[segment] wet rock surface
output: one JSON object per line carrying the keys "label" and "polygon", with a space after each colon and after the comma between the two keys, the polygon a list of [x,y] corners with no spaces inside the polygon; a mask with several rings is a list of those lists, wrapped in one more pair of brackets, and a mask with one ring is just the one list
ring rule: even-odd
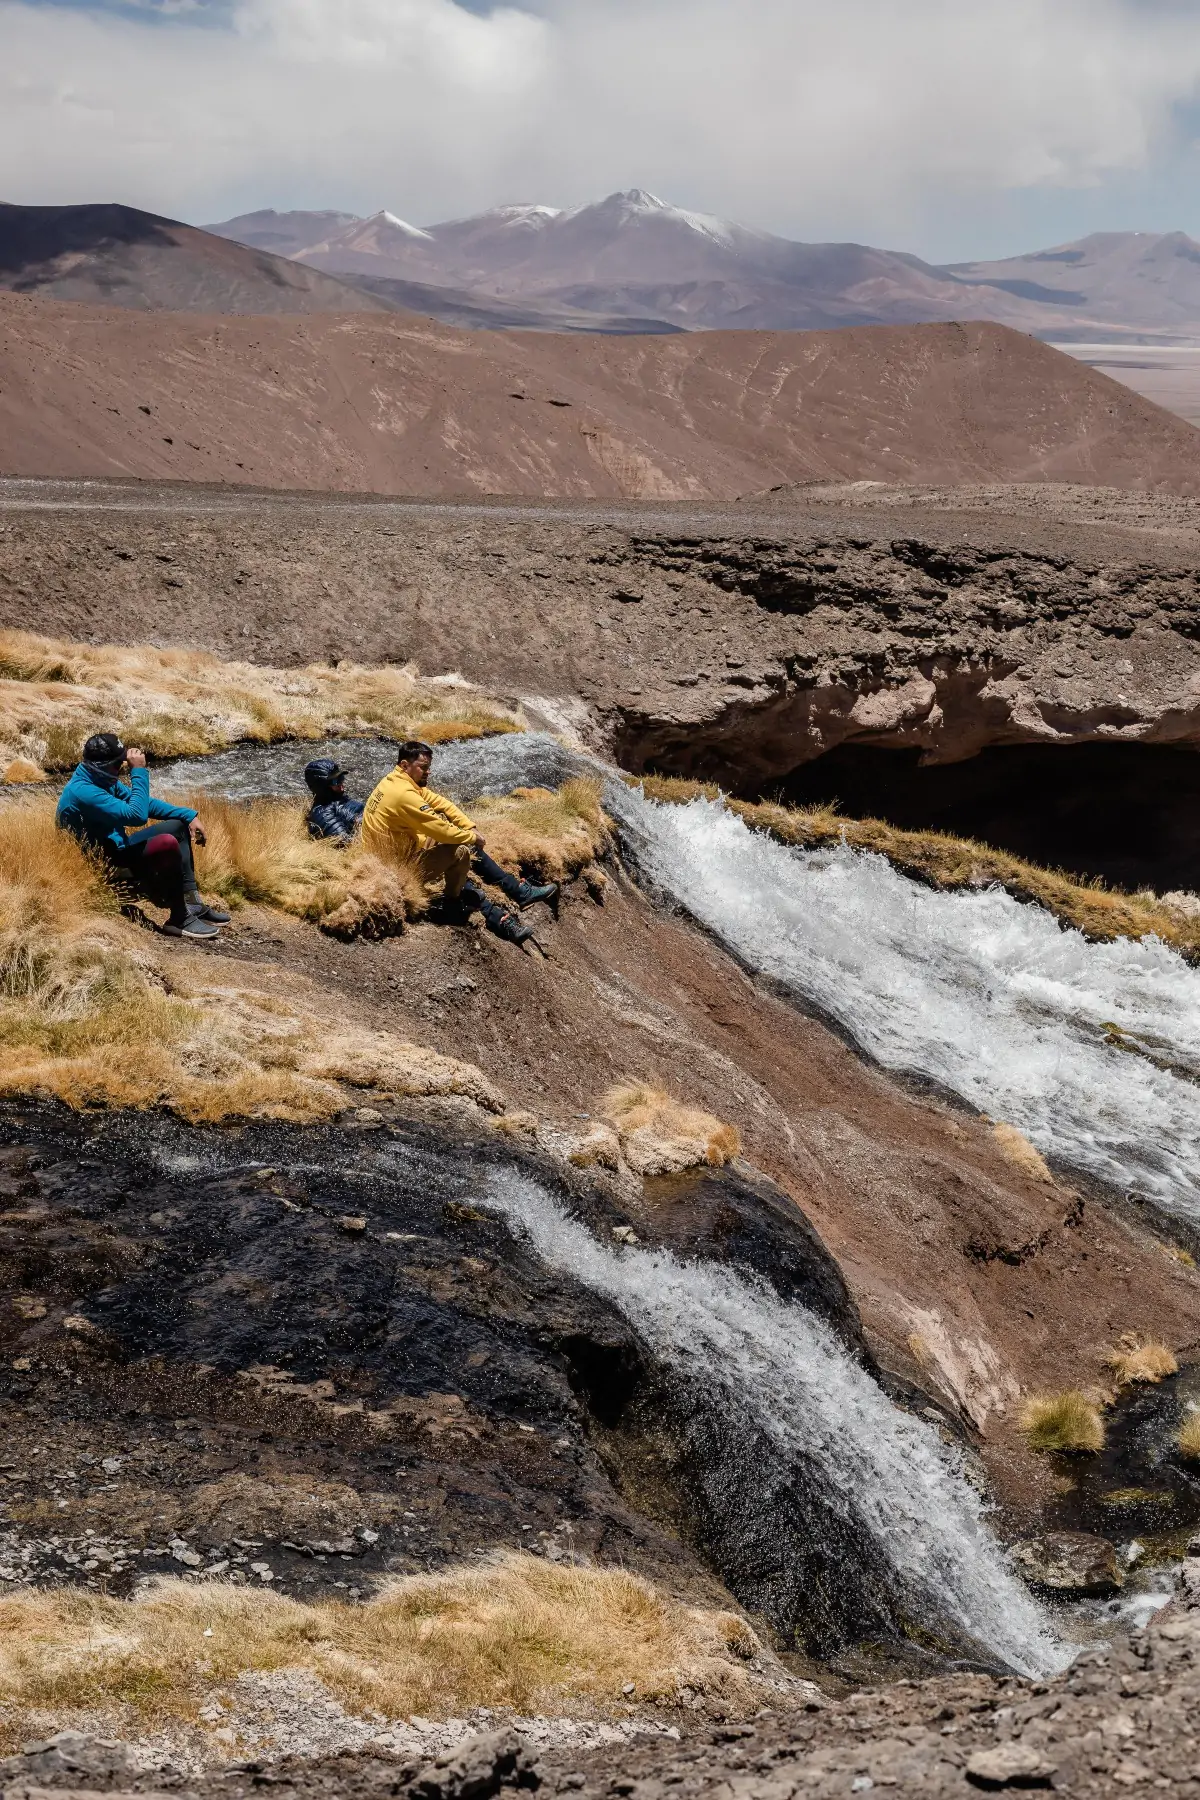
{"label": "wet rock surface", "polygon": [[1059,1532],[1023,1540],[1013,1547],[1014,1561],[1031,1584],[1062,1595],[1087,1595],[1110,1594],[1124,1586],[1125,1573],[1115,1547],[1106,1540],[1083,1533]]}
{"label": "wet rock surface", "polygon": [[[524,1166],[608,1236],[621,1215],[600,1188],[504,1150],[400,1120],[386,1125],[184,1131],[167,1121],[108,1118],[98,1133],[51,1109],[23,1109],[0,1119],[0,1246],[5,1292],[2,1312],[0,1583],[64,1581],[125,1595],[147,1574],[230,1580],[306,1596],[366,1594],[382,1574],[423,1571],[498,1546],[627,1563],[701,1599],[725,1598],[719,1579],[793,1640],[824,1649],[897,1630],[889,1580],[869,1539],[829,1505],[818,1470],[799,1467],[770,1491],[771,1446],[698,1384],[671,1377],[612,1304],[548,1267],[481,1202],[489,1169]],[[682,1255],[712,1256],[759,1276],[833,1325],[853,1355],[866,1358],[857,1315],[838,1270],[803,1217],[765,1177],[715,1169],[689,1181],[640,1228]],[[828,1580],[834,1563],[854,1579]]]}

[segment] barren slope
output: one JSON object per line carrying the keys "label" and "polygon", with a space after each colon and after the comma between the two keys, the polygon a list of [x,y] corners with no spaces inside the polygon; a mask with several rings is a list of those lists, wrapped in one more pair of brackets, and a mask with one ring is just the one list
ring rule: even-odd
{"label": "barren slope", "polygon": [[350,288],[335,278],[259,248],[249,248],[174,221],[122,205],[31,207],[0,205],[0,288],[22,293],[143,310],[170,310],[186,312],[264,314],[392,310],[394,302]]}
{"label": "barren slope", "polygon": [[473,334],[402,316],[203,320],[187,315],[142,315],[0,296],[0,471],[24,475],[130,475],[376,492],[700,498],[818,480],[1079,480],[1192,494],[1198,487],[1195,431],[1069,358],[1001,327],[952,325],[793,334],[721,333],[645,339]]}

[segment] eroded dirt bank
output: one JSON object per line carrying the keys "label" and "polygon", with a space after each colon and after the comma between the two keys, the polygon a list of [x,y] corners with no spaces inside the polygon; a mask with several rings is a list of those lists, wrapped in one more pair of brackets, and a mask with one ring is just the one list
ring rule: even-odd
{"label": "eroded dirt bank", "polygon": [[415,659],[427,673],[456,668],[472,679],[528,696],[535,692],[628,766],[717,776],[749,792],[842,743],[915,748],[936,761],[968,757],[989,744],[1144,743],[1194,745],[1200,732],[1200,512],[1195,504],[1079,489],[798,490],[728,509],[357,503],[179,488],[13,483],[4,490],[0,601],[6,621],[93,640],[123,637],[203,646],[267,661]]}

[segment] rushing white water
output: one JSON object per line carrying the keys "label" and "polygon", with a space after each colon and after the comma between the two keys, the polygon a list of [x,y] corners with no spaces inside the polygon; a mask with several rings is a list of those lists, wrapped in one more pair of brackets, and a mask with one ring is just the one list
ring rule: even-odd
{"label": "rushing white water", "polygon": [[[886,1067],[930,1077],[981,1111],[1018,1126],[1046,1154],[1200,1222],[1200,1085],[1200,973],[1156,940],[1092,944],[1036,906],[1020,904],[999,889],[946,893],[925,888],[896,872],[882,857],[841,847],[816,853],[791,850],[748,828],[716,802],[661,806],[611,784],[609,795],[646,876],[728,944],[749,966],[778,980],[838,1022],[864,1050]],[[1110,1042],[1114,1024],[1136,1050]]]}
{"label": "rushing white water", "polygon": [[681,1262],[666,1251],[604,1245],[529,1178],[505,1170],[491,1176],[486,1202],[524,1231],[541,1260],[616,1304],[661,1362],[684,1381],[702,1381],[707,1403],[735,1418],[748,1418],[785,1467],[789,1458],[803,1457],[819,1470],[828,1504],[870,1538],[905,1602],[926,1621],[949,1621],[1012,1668],[1029,1675],[1064,1666],[1071,1652],[1056,1639],[1045,1615],[1009,1569],[982,1516],[982,1504],[932,1427],[894,1407],[870,1376],[849,1356],[828,1326],[800,1304],[784,1302],[762,1282],[711,1262]]}

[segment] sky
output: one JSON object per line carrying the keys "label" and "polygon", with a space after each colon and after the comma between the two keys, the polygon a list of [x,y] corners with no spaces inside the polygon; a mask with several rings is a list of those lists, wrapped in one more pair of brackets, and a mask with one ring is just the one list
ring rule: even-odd
{"label": "sky", "polygon": [[1200,0],[531,0],[522,4],[427,0],[0,0],[0,198],[29,205],[116,200],[201,224],[264,206],[391,211],[422,225],[517,199],[570,207],[631,186],[790,237],[866,241],[944,261],[1014,254],[1100,230],[1200,230]]}

